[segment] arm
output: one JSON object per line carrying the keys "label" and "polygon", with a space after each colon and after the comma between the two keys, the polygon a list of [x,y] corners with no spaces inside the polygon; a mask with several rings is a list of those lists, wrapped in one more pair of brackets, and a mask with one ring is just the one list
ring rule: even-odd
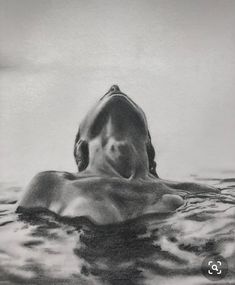
{"label": "arm", "polygon": [[184,183],[179,182],[164,180],[162,181],[169,187],[174,189],[175,190],[180,190],[185,191],[191,193],[202,193],[206,194],[207,193],[220,193],[220,191],[219,189],[212,186],[198,183],[190,182],[182,182]]}

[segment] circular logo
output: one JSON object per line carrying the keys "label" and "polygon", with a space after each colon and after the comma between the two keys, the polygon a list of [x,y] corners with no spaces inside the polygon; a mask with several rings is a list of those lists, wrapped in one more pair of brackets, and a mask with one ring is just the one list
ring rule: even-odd
{"label": "circular logo", "polygon": [[203,275],[208,279],[212,281],[215,281],[220,280],[224,278],[228,272],[228,266],[227,262],[223,257],[219,255],[214,255],[216,256],[209,256],[204,259],[201,266],[201,270]]}

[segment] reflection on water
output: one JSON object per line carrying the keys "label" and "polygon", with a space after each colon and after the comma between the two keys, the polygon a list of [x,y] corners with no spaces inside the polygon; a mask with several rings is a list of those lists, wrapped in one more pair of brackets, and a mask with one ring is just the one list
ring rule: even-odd
{"label": "reflection on water", "polygon": [[101,226],[94,225],[86,218],[60,219],[54,214],[47,212],[31,214],[26,213],[20,215],[14,214],[15,204],[22,189],[4,184],[0,185],[0,284],[110,284],[114,285],[149,284],[212,284],[201,274],[200,267],[203,259],[210,254],[220,254],[227,260],[229,268],[226,278],[215,284],[232,284],[235,280],[235,177],[228,173],[220,172],[219,176],[198,177],[197,175],[192,176],[194,180],[214,185],[222,190],[220,194],[189,195],[184,205],[173,214],[164,214],[150,215],[117,225]]}

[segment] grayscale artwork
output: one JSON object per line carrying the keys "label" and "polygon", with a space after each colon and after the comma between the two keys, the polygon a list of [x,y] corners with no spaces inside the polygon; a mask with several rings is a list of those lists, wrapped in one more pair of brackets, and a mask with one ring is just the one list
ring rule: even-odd
{"label": "grayscale artwork", "polygon": [[0,0],[0,182],[0,284],[9,285],[25,284],[34,285],[60,284],[67,285],[182,285],[235,284],[235,98],[234,94],[235,62],[235,1],[229,0],[110,1],[54,0]]}

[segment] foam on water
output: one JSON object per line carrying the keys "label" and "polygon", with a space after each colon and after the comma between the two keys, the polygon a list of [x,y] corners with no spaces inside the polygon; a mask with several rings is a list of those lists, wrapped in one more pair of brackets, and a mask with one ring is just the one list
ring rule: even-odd
{"label": "foam on water", "polygon": [[215,284],[233,284],[235,280],[235,180],[235,174],[221,172],[218,177],[210,176],[204,177],[193,176],[194,181],[198,181],[218,186],[221,190],[221,194],[188,195],[185,204],[173,214],[153,214],[120,224],[101,226],[94,225],[87,218],[62,219],[54,214],[47,211],[32,214],[28,212],[19,215],[14,213],[16,201],[21,193],[21,188],[5,184],[0,184],[0,284],[110,284],[114,285],[149,284],[168,284],[213,284],[201,274],[201,264],[205,257],[211,254],[220,254],[227,260],[229,268],[226,278]]}

